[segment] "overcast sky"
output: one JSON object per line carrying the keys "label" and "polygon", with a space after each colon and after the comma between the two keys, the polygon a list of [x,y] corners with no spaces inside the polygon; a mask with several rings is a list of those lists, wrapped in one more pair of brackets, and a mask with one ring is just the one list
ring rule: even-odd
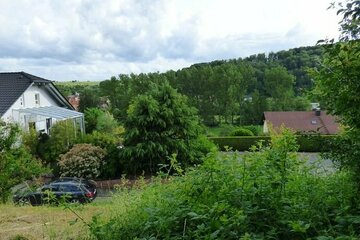
{"label": "overcast sky", "polygon": [[52,80],[103,80],[122,73],[133,73],[175,70],[189,66],[194,63],[223,59],[244,57],[258,53],[276,51],[297,47],[314,45],[318,40],[328,37],[338,37],[338,18],[334,10],[326,10],[332,0],[0,0],[0,71],[23,71]]}

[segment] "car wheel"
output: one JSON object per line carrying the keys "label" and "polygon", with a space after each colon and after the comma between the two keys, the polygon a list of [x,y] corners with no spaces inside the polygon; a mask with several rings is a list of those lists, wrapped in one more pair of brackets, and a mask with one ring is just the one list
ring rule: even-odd
{"label": "car wheel", "polygon": [[29,196],[29,198],[28,199],[31,205],[34,206],[40,205],[40,204],[37,200],[35,196]]}

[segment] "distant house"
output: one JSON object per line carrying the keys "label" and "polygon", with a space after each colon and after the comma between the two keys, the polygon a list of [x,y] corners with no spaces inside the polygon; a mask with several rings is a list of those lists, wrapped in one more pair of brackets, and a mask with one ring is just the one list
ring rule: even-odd
{"label": "distant house", "polygon": [[326,112],[318,110],[311,111],[298,111],[276,112],[264,112],[263,118],[264,122],[263,129],[264,134],[269,132],[269,125],[276,129],[283,125],[288,128],[292,129],[297,132],[306,133],[318,133],[327,135],[334,134],[338,134],[340,126],[335,117],[331,115],[326,114]]}
{"label": "distant house", "polygon": [[70,95],[68,96],[67,99],[74,109],[77,111],[79,110],[80,98],[79,93],[74,93],[76,94]]}
{"label": "distant house", "polygon": [[49,133],[51,127],[55,122],[63,120],[72,120],[73,124],[79,127],[82,132],[84,132],[84,118],[82,113],[77,112],[63,95],[59,91],[51,81],[23,72],[9,72],[5,73],[0,73],[0,118],[5,121],[18,123],[25,131],[32,127],[39,131]]}

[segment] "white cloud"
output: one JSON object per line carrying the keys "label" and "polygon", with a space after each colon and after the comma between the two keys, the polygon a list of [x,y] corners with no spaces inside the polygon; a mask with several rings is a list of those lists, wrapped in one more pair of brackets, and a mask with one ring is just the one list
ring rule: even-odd
{"label": "white cloud", "polygon": [[62,0],[1,0],[0,5],[0,65],[0,71],[24,71],[54,80],[102,80],[121,73],[160,71],[179,68],[198,62],[220,59],[244,57],[251,54],[274,51],[295,47],[315,44],[317,40],[328,36],[333,37],[337,34],[337,19],[334,11],[325,11],[332,0],[304,0],[300,1],[290,0],[256,1],[234,0]]}

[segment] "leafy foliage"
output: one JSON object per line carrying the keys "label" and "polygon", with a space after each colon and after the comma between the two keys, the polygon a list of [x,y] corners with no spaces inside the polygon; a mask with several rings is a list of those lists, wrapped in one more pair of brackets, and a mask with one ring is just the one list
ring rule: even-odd
{"label": "leafy foliage", "polygon": [[50,166],[53,170],[55,175],[59,174],[58,173],[57,159],[58,159],[60,155],[65,153],[75,144],[77,137],[76,130],[72,121],[70,120],[61,121],[57,122],[51,129],[51,137],[43,133],[40,137],[39,144],[37,150],[38,154],[44,162],[45,164]]}
{"label": "leafy foliage", "polygon": [[168,163],[168,159],[172,154],[176,154],[180,164],[186,166],[201,162],[201,157],[207,152],[202,152],[198,144],[200,134],[202,129],[197,118],[195,109],[188,106],[185,97],[176,92],[168,83],[158,85],[153,85],[151,89],[146,93],[137,97],[128,110],[128,116],[125,124],[124,147],[122,158],[126,161],[127,169],[132,169],[133,174],[142,171],[154,173],[158,170],[158,165]]}
{"label": "leafy foliage", "polygon": [[253,151],[241,156],[235,153],[230,154],[212,153],[203,164],[192,171],[187,172],[183,177],[168,177],[166,183],[161,179],[155,179],[153,184],[148,186],[141,185],[140,189],[123,190],[113,199],[114,215],[109,219],[94,218],[90,228],[96,239],[355,239],[360,236],[359,223],[360,216],[358,212],[359,201],[354,186],[346,172],[327,173],[318,171],[296,158],[296,137],[286,130],[282,135],[272,135],[271,147],[253,147]]}
{"label": "leafy foliage", "polygon": [[99,147],[88,144],[75,144],[67,153],[60,155],[60,158],[58,162],[59,168],[60,166],[61,176],[69,176],[73,177],[73,176],[81,178],[97,178],[100,174],[100,170],[103,164],[103,159],[106,153],[104,150]]}
{"label": "leafy foliage", "polygon": [[87,133],[91,133],[96,130],[99,131],[110,133],[115,129],[118,125],[117,121],[114,118],[108,111],[104,111],[98,108],[88,108],[84,110],[85,120],[85,128]]}
{"label": "leafy foliage", "polygon": [[[359,107],[360,101],[358,94],[360,87],[360,71],[360,47],[359,36],[360,28],[359,24],[360,14],[360,5],[358,0],[347,1],[345,6],[339,2],[337,13],[343,17],[340,23],[341,36],[339,42],[325,47],[325,55],[322,66],[319,70],[311,72],[316,81],[315,94],[325,103],[329,112],[334,115],[338,116],[340,121],[345,127],[345,133],[330,144],[330,152],[326,155],[340,164],[342,168],[346,168],[351,170],[358,185],[358,189],[360,189],[360,178],[358,177],[360,166],[358,155],[360,143],[359,132],[360,134],[360,111]],[[329,40],[324,43],[332,43],[334,40]]]}
{"label": "leafy foliage", "polygon": [[27,179],[31,179],[36,176],[38,176],[46,170],[42,167],[40,162],[33,158],[33,157],[25,148],[20,146],[16,146],[16,142],[19,137],[19,130],[17,126],[13,124],[0,121],[0,148],[0,198],[2,203],[6,202],[11,193],[11,187]]}
{"label": "leafy foliage", "polygon": [[124,170],[124,166],[119,157],[122,145],[122,139],[115,134],[111,134],[104,132],[95,131],[90,134],[87,134],[78,142],[91,144],[97,146],[105,150],[106,154],[104,157],[104,164],[101,166],[99,178],[112,179],[120,177]]}
{"label": "leafy foliage", "polygon": [[[86,108],[99,107],[105,102],[106,107],[118,122],[124,123],[127,117],[126,111],[131,103],[137,96],[146,92],[152,84],[158,84],[168,81],[172,87],[178,90],[178,92],[188,97],[189,104],[199,110],[200,119],[207,125],[215,126],[221,123],[229,123],[242,125],[249,124],[261,124],[262,112],[272,110],[305,110],[310,107],[305,95],[306,91],[312,87],[313,83],[306,69],[320,66],[318,61],[322,58],[323,46],[314,46],[291,49],[274,53],[253,55],[249,57],[195,64],[189,67],[176,71],[169,71],[165,73],[131,74],[121,74],[92,86],[80,84],[76,82],[71,85],[59,86],[64,93],[75,92],[80,93],[80,111],[84,112]],[[284,79],[292,79],[293,84],[283,84],[275,85],[266,83]],[[269,92],[276,92],[286,96],[286,101],[276,100]],[[281,79],[271,78],[269,73],[279,70]]]}

